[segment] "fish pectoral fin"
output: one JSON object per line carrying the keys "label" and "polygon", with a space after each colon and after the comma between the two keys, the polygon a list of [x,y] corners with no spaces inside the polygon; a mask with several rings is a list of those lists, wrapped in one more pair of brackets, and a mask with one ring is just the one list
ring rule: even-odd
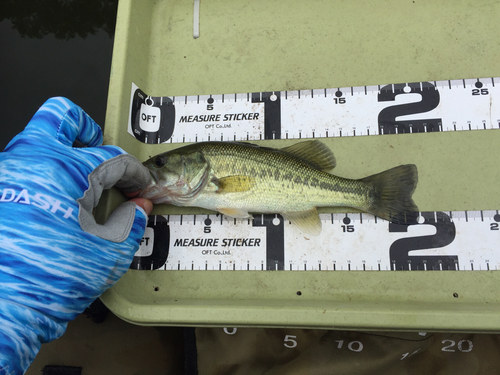
{"label": "fish pectoral fin", "polygon": [[228,176],[212,180],[218,186],[217,193],[227,193],[242,192],[250,190],[255,184],[255,180],[253,177],[244,175],[236,175],[232,176]]}
{"label": "fish pectoral fin", "polygon": [[331,150],[321,142],[317,140],[310,140],[297,143],[293,145],[279,149],[282,151],[304,160],[310,164],[313,167],[320,170],[328,171],[336,167],[336,162],[335,158]]}
{"label": "fish pectoral fin", "polygon": [[322,225],[318,214],[316,208],[314,208],[306,211],[294,212],[286,212],[281,215],[287,220],[288,220],[298,227],[304,232],[315,237],[321,233]]}
{"label": "fish pectoral fin", "polygon": [[216,210],[224,215],[240,219],[253,219],[253,216],[249,214],[247,210],[235,208],[217,208]]}

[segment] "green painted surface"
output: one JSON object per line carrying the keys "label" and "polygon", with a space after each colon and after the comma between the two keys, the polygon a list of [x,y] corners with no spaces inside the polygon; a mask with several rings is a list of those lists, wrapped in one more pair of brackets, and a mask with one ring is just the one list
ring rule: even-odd
{"label": "green painted surface", "polygon": [[[193,3],[188,1],[143,2],[129,0],[120,2],[109,93],[105,137],[107,143],[118,145],[142,160],[174,147],[170,145],[143,145],[126,132],[132,81],[151,96],[170,96],[322,88],[500,76],[500,4],[483,1],[221,1],[200,1],[200,38],[193,39]],[[284,326],[378,330],[413,330],[500,331],[498,286],[500,282],[500,272],[198,272],[194,271],[166,272],[131,271],[101,298],[118,315],[137,324],[251,326]],[[352,178],[364,177],[403,163],[415,163],[419,171],[419,184],[413,198],[422,211],[500,209],[498,189],[500,173],[497,157],[500,131],[488,131],[337,138],[325,140],[337,158],[336,175]],[[158,206],[155,214],[200,213],[204,211]],[[110,194],[104,214],[120,201],[118,194]],[[282,147],[295,141],[264,141],[264,145]]]}

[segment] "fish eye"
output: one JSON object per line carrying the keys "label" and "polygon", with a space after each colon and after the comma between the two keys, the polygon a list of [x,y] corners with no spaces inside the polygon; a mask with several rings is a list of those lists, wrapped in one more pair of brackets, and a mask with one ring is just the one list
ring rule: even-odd
{"label": "fish eye", "polygon": [[163,167],[166,164],[167,158],[162,156],[157,156],[153,161],[155,166],[159,168]]}

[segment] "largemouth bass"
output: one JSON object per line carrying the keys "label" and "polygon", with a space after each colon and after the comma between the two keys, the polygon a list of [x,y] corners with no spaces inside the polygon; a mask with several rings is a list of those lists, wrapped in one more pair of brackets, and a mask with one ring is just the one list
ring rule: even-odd
{"label": "largemouth bass", "polygon": [[346,206],[355,208],[394,222],[403,222],[408,214],[419,212],[411,197],[418,181],[416,165],[401,165],[381,173],[360,179],[346,179],[326,172],[335,167],[336,162],[332,152],[318,140],[301,142],[281,149],[267,148],[248,143],[230,142],[200,142],[157,155],[143,163],[151,172],[152,182],[138,195],[158,203],[166,203],[178,206],[195,206],[217,211],[228,216],[238,218],[251,218],[251,213],[278,213],[308,234],[317,235],[321,232],[321,223],[316,207],[337,206]]}

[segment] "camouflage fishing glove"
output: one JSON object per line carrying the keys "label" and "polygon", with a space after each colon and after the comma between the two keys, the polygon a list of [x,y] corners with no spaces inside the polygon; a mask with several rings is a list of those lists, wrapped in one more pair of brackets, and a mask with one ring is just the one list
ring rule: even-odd
{"label": "camouflage fishing glove", "polygon": [[[73,319],[126,272],[138,247],[147,223],[147,213],[133,202],[124,203],[115,211],[104,225],[96,224],[91,212],[105,189],[116,186],[126,191],[137,191],[149,183],[149,174],[139,161],[117,147],[102,145],[102,133],[96,123],[80,108],[65,98],[54,98],[47,101],[37,112],[24,131],[14,138],[0,155],[0,374],[22,374],[28,367],[43,343],[56,339],[64,333],[68,322]],[[88,147],[76,148],[71,147],[76,139]]]}

